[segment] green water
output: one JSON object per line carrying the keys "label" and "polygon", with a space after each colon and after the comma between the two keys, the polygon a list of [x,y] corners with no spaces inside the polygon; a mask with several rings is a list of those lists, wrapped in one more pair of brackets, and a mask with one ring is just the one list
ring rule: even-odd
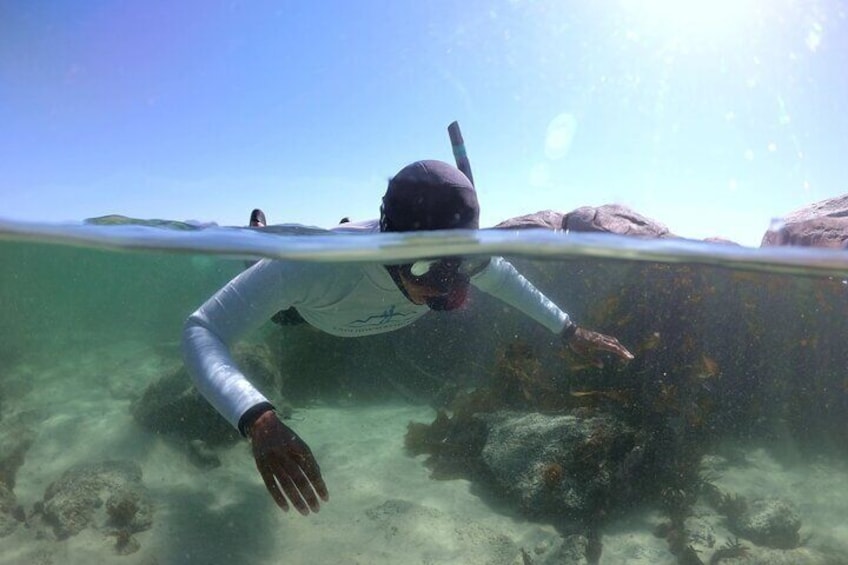
{"label": "green water", "polygon": [[[123,563],[519,563],[524,549],[534,563],[555,562],[551,548],[582,527],[602,541],[601,563],[676,563],[685,558],[653,530],[683,512],[690,541],[706,563],[732,533],[719,511],[707,512],[709,495],[691,485],[704,476],[727,496],[787,498],[799,509],[802,540],[789,549],[775,549],[741,538],[759,562],[846,563],[848,536],[839,517],[848,514],[846,462],[848,403],[848,291],[838,275],[769,273],[722,266],[590,258],[512,259],[519,270],[583,325],[616,336],[638,356],[629,366],[609,361],[602,370],[577,364],[545,329],[486,295],[474,294],[468,310],[429,316],[402,332],[359,339],[338,339],[301,326],[266,326],[249,338],[278,377],[268,395],[293,407],[292,425],[313,446],[328,482],[332,501],[313,519],[279,513],[264,491],[245,443],[232,439],[208,440],[219,466],[199,467],[185,447],[192,435],[138,421],[133,408],[152,386],[180,369],[179,339],[184,318],[244,267],[244,261],[207,255],[109,251],[9,241],[0,243],[0,432],[0,476],[15,498],[1,509],[0,563],[83,563],[95,560]],[[463,410],[487,413],[494,409],[533,414],[614,415],[635,429],[635,437],[652,453],[651,476],[612,475],[618,499],[595,501],[604,516],[589,510],[590,519],[525,508],[507,492],[500,492],[433,446],[410,452],[403,447],[409,421],[430,425],[439,409],[453,415],[454,442]],[[77,464],[116,459],[138,463],[153,504],[152,526],[131,533],[137,549],[120,556],[101,508],[83,531],[62,538],[40,514],[49,486]],[[692,536],[708,522],[714,530],[712,545]],[[688,498],[674,499],[669,489],[689,490]],[[187,379],[174,390],[181,396],[191,387]],[[215,434],[211,419],[194,423]],[[485,403],[473,391],[488,391]]]}
{"label": "green water", "polygon": [[0,335],[9,350],[24,355],[52,344],[85,339],[100,343],[131,338],[167,341],[178,341],[182,320],[211,294],[239,271],[241,262],[210,257],[158,254],[129,254],[50,245],[2,243],[0,249],[3,267],[0,276],[0,302],[3,306],[3,315],[0,321]]}

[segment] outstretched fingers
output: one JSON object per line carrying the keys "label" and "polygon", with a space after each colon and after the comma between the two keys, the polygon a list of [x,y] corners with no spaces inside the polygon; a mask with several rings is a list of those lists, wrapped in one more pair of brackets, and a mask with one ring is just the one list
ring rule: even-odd
{"label": "outstretched fingers", "polygon": [[[300,486],[292,478],[291,473],[296,472],[292,469],[286,470],[281,467],[277,467],[272,470],[269,468],[260,473],[263,479],[264,484],[278,506],[285,511],[289,511],[289,505],[293,506],[300,513],[304,515],[308,515],[311,507],[313,512],[318,512],[318,504],[307,504],[302,493],[307,490]],[[314,493],[312,497],[314,500]]]}
{"label": "outstretched fingers", "polygon": [[[325,502],[329,500],[329,493],[320,471],[319,465],[307,447],[307,454],[301,456],[300,467],[317,495]],[[316,507],[318,503],[316,499],[315,503]]]}
{"label": "outstretched fingers", "polygon": [[625,347],[621,344],[617,338],[607,336],[603,336],[604,339],[598,344],[600,348],[612,353],[625,360],[629,361],[634,359],[634,355]]}
{"label": "outstretched fingers", "polygon": [[318,512],[320,507],[318,500],[311,483],[304,473],[300,466],[293,461],[286,461],[285,467],[287,483],[282,484],[289,499],[298,511],[302,514],[307,515],[309,511]]}
{"label": "outstretched fingers", "polygon": [[[309,507],[304,499],[306,489],[300,486],[301,482],[293,477],[294,474],[299,473],[299,469],[288,468],[288,473],[281,473],[277,475],[277,481],[291,503],[299,513],[305,516],[309,514],[311,504]],[[317,505],[311,509],[316,513],[318,510]]]}
{"label": "outstretched fingers", "polygon": [[260,474],[266,487],[266,488],[271,495],[275,502],[282,510],[287,512],[289,510],[289,506],[285,496],[277,483],[273,472],[266,468],[260,468]]}
{"label": "outstretched fingers", "polygon": [[260,469],[260,474],[267,489],[278,506],[284,511],[288,511],[290,505],[304,515],[321,510],[318,496],[325,501],[329,498],[327,490],[317,465],[314,460],[297,462],[291,458],[284,461],[275,463],[266,462]]}

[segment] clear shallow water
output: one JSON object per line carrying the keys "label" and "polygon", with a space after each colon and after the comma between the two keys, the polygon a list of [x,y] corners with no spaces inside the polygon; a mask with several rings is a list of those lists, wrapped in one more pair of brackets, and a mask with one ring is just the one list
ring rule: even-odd
{"label": "clear shallow water", "polygon": [[[0,544],[0,562],[84,563],[95,559],[120,562],[277,562],[285,554],[300,563],[521,562],[521,548],[540,564],[574,531],[600,536],[602,562],[677,563],[670,536],[655,536],[655,530],[685,508],[687,539],[706,563],[730,537],[739,537],[759,562],[845,563],[848,533],[844,531],[848,400],[846,254],[840,251],[786,248],[757,249],[679,240],[658,241],[541,231],[493,231],[389,237],[327,235],[310,228],[281,227],[271,234],[236,228],[179,229],[148,226],[43,225],[3,222],[0,226],[0,343],[0,427],[4,457],[20,448],[12,493],[24,516]],[[268,392],[294,406],[293,425],[316,451],[331,488],[331,502],[313,519],[278,513],[264,492],[244,443],[212,445],[220,467],[198,469],[185,447],[189,437],[152,429],[131,414],[149,389],[179,369],[178,339],[184,317],[244,267],[243,259],[263,256],[313,261],[393,261],[441,254],[506,254],[527,277],[582,324],[616,336],[638,355],[634,362],[595,370],[568,356],[542,327],[486,296],[474,296],[467,310],[428,317],[409,329],[373,338],[343,340],[295,327],[267,325],[250,340],[281,373],[279,387]],[[608,518],[593,520],[534,514],[510,491],[492,487],[465,469],[444,481],[451,454],[427,452],[415,457],[403,447],[409,420],[429,425],[438,410],[489,412],[494,408],[542,416],[609,417],[634,431],[637,444],[652,456],[642,471],[629,469],[602,447],[629,434],[610,435],[596,449],[609,460],[582,459],[614,468],[611,495],[596,505]],[[49,486],[75,465],[112,458],[138,463],[155,507],[152,527],[132,533],[141,549],[120,557],[102,511],[81,532],[59,540],[38,510]],[[792,549],[772,549],[740,534],[694,485],[704,476],[725,495],[748,499],[781,498],[797,508],[804,543]],[[269,524],[260,536],[239,525],[257,515]],[[691,499],[675,500],[674,490],[688,491]],[[488,408],[473,391],[487,391]],[[565,466],[566,476],[586,471]]]}

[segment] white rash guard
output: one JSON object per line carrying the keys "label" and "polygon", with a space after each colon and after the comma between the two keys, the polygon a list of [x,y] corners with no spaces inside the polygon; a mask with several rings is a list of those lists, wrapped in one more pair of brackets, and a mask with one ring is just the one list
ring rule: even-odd
{"label": "white rash guard", "polygon": [[[242,417],[250,408],[269,401],[245,377],[231,357],[229,349],[240,338],[268,321],[276,312],[293,306],[310,325],[336,336],[353,337],[393,331],[410,324],[429,311],[427,305],[416,305],[408,300],[382,265],[369,263],[316,263],[265,259],[237,276],[209,299],[186,320],[182,340],[184,360],[197,388],[222,416],[237,428]],[[557,334],[569,323],[569,317],[529,282],[506,260],[494,256],[486,268],[471,278],[472,285],[514,307],[536,320]],[[342,233],[379,233],[378,221],[346,223],[331,230]]]}

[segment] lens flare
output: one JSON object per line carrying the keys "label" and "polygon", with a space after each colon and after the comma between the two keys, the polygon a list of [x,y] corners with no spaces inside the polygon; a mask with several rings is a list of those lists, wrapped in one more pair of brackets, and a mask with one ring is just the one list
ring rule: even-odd
{"label": "lens flare", "polygon": [[622,0],[622,6],[633,15],[638,28],[644,31],[679,34],[693,39],[718,36],[725,32],[735,32],[757,22],[762,9],[762,0]]}

